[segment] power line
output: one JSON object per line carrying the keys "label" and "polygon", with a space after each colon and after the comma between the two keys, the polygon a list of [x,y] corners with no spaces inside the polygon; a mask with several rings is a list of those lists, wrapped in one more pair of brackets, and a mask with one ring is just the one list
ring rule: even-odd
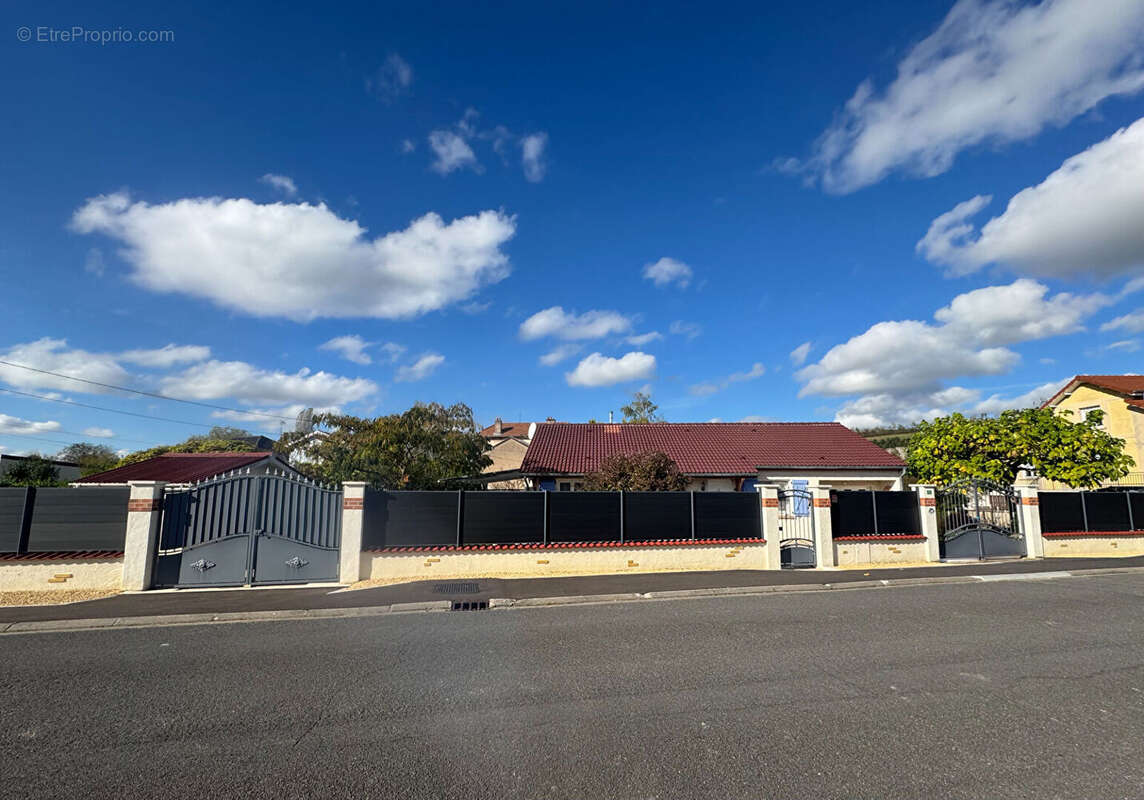
{"label": "power line", "polygon": [[246,415],[266,417],[286,421],[294,421],[291,417],[228,407],[219,405],[173,397],[167,395],[100,382],[46,370],[18,363],[0,360],[0,365],[23,369],[38,373],[79,382],[100,387],[168,401],[177,402],[218,410],[227,411]]}
{"label": "power line", "polygon": [[135,417],[155,420],[210,429],[216,426],[187,421],[115,409],[83,403],[76,401],[19,391],[0,387],[0,392],[42,400],[86,408]]}
{"label": "power line", "polygon": [[53,443],[57,444],[68,445],[74,444],[74,442],[53,439],[49,439],[29,434],[0,433],[0,436],[31,439],[41,442]]}

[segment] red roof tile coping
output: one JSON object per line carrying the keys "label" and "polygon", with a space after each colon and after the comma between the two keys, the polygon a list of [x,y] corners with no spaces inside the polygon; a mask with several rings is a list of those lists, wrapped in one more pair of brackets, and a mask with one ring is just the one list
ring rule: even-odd
{"label": "red roof tile coping", "polygon": [[460,552],[522,550],[591,549],[606,548],[671,547],[686,547],[699,545],[750,544],[766,544],[765,538],[729,538],[727,539],[702,539],[626,541],[497,544],[401,546],[370,548],[364,552],[381,553],[432,552]]}
{"label": "red roof tile coping", "polygon": [[122,483],[135,480],[144,481],[163,481],[171,483],[187,483],[213,477],[230,471],[247,467],[271,457],[272,452],[251,452],[199,453],[167,453],[139,462],[81,478],[75,483],[91,483],[95,484]]}
{"label": "red roof tile coping", "polygon": [[664,452],[676,461],[681,471],[689,475],[707,475],[754,476],[759,468],[873,468],[902,469],[906,465],[901,459],[838,423],[540,423],[522,462],[521,471],[526,474],[585,474],[594,471],[607,456],[617,453]]}

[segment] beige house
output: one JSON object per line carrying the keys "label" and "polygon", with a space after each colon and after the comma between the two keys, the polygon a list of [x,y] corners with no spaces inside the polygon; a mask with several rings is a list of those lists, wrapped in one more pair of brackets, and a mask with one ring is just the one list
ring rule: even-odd
{"label": "beige house", "polygon": [[493,460],[491,464],[482,471],[486,475],[506,474],[505,480],[493,480],[486,485],[490,489],[522,489],[527,488],[525,481],[519,475],[519,470],[536,428],[536,422],[504,422],[498,417],[493,424],[483,429],[480,433],[489,443],[490,449],[485,453]]}
{"label": "beige house", "polygon": [[1111,435],[1125,441],[1124,452],[1135,460],[1134,472],[1125,482],[1140,483],[1144,466],[1144,375],[1077,375],[1043,405],[1075,422],[1085,419],[1093,411],[1103,411],[1102,429]]}

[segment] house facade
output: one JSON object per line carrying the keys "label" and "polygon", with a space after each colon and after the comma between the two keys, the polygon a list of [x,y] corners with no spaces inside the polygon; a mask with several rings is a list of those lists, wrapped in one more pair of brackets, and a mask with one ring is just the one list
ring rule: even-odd
{"label": "house facade", "polygon": [[481,472],[487,476],[504,476],[503,479],[490,479],[487,484],[488,489],[523,489],[528,487],[518,473],[538,423],[533,422],[504,422],[498,416],[493,424],[480,431],[481,435],[488,441],[490,449],[485,453],[493,462]]}
{"label": "house facade", "polygon": [[1144,471],[1144,375],[1077,375],[1043,405],[1075,422],[1083,420],[1093,411],[1104,411],[1102,428],[1111,435],[1125,441],[1124,451],[1135,461],[1134,472]]}
{"label": "house facade", "polygon": [[901,489],[906,465],[901,459],[837,423],[541,423],[537,425],[519,470],[526,488],[554,491],[575,491],[583,487],[585,476],[597,470],[604,459],[616,453],[665,452],[688,478],[691,491],[754,491],[759,483],[789,487],[827,486],[843,489]]}

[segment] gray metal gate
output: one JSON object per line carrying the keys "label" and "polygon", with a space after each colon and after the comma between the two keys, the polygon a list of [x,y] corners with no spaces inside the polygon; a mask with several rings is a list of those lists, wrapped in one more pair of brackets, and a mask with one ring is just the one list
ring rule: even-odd
{"label": "gray metal gate", "polygon": [[299,583],[336,580],[338,576],[342,491],[285,475],[260,475],[240,474],[165,493],[153,582],[156,587],[201,587]]}
{"label": "gray metal gate", "polygon": [[779,521],[779,543],[781,567],[786,568],[812,568],[816,566],[816,551],[813,506],[813,494],[807,489],[782,489],[778,491],[779,505],[778,513]]}
{"label": "gray metal gate", "polygon": [[982,480],[969,480],[938,488],[937,503],[940,554],[942,558],[957,559],[983,559],[1024,556],[1026,548],[1020,528],[1017,498],[1012,488]]}

